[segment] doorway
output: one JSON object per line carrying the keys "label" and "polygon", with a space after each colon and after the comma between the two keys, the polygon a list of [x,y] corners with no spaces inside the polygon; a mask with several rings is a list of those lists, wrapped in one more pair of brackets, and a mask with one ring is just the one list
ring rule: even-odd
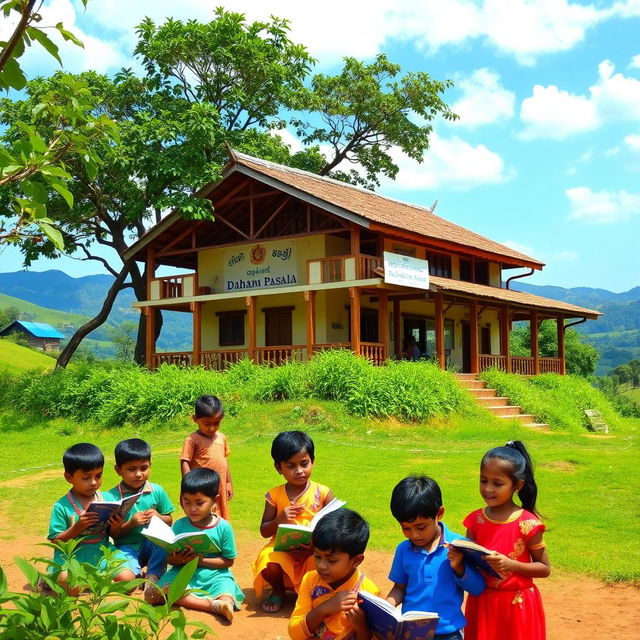
{"label": "doorway", "polygon": [[263,309],[265,316],[265,346],[288,346],[292,345],[292,316],[293,306],[287,307],[276,307]]}
{"label": "doorway", "polygon": [[470,333],[470,327],[469,323],[461,322],[462,351],[462,373],[469,373],[471,369],[471,356]]}

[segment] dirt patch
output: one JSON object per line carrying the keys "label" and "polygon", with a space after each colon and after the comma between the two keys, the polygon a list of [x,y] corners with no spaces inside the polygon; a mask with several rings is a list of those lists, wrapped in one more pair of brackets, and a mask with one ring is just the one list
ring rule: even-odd
{"label": "dirt patch", "polygon": [[591,433],[583,433],[582,436],[585,437],[595,439],[612,439],[618,437],[615,435],[610,435]]}
{"label": "dirt patch", "polygon": [[549,461],[551,462],[539,463],[538,466],[550,469],[558,472],[571,473],[575,471],[577,467],[576,463],[569,461]]}
{"label": "dirt patch", "polygon": [[[603,637],[612,640],[637,640],[640,623],[640,589],[631,586],[617,585],[610,586],[596,580],[580,576],[553,575],[550,579],[536,581],[542,593],[546,615],[548,640],[595,640]],[[241,534],[237,539],[239,559],[233,569],[239,583],[244,589],[246,599],[241,611],[237,613],[233,623],[227,624],[212,616],[190,612],[186,613],[189,619],[205,621],[215,632],[220,640],[286,640],[288,619],[294,606],[294,595],[289,594],[281,611],[270,616],[263,613],[253,591],[250,564],[263,544],[255,535]],[[0,563],[7,574],[9,586],[13,591],[24,588],[25,580],[13,561],[13,556],[30,557],[42,553],[42,549],[34,545],[42,540],[32,536],[12,540],[11,545],[0,545]],[[364,563],[364,571],[385,593],[391,586],[386,577],[392,560],[392,554],[369,550]],[[2,518],[0,522],[0,536],[12,533],[9,524]],[[38,528],[43,529],[45,524],[39,523]],[[0,513],[6,513],[6,509],[0,509]]]}
{"label": "dirt patch", "polygon": [[0,487],[15,488],[24,488],[31,485],[37,484],[44,480],[60,478],[62,474],[58,464],[55,469],[48,469],[32,474],[19,476],[0,482]]}

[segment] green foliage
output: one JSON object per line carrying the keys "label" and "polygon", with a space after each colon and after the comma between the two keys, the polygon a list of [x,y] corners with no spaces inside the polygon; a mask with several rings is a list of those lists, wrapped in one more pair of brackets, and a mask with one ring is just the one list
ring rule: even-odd
{"label": "green foliage", "polygon": [[[40,572],[35,564],[16,556],[15,561],[30,585],[31,592],[8,592],[5,574],[0,567],[0,640],[72,640],[79,638],[86,640],[131,640],[156,639],[179,640],[205,638],[211,630],[203,623],[187,622],[182,610],[172,611],[170,606],[182,595],[196,567],[196,560],[182,568],[163,605],[154,607],[128,594],[145,581],[139,579],[114,583],[114,578],[122,569],[122,561],[115,558],[111,550],[105,549],[106,568],[98,568],[90,564],[78,562],[72,555],[78,541],[74,540],[66,543],[45,545],[62,550],[65,559],[61,565],[47,558],[39,558],[36,562],[48,565],[51,572]],[[61,570],[67,571],[69,588],[81,591],[82,596],[71,595],[54,579]],[[12,607],[5,607],[4,602],[11,602]],[[190,626],[196,630],[187,631]]]}
{"label": "green foliage", "polygon": [[[566,329],[565,334],[565,358],[567,373],[587,377],[593,375],[599,358],[599,352],[592,346],[586,342],[583,336],[573,329]],[[540,357],[557,357],[557,329],[555,320],[544,320],[540,326],[538,337],[539,351]],[[511,355],[518,356],[530,356],[530,326],[528,322],[512,329],[510,339],[510,347]]]}
{"label": "green foliage", "polygon": [[[32,372],[28,375],[35,376],[35,371],[41,371],[51,369],[55,366],[55,360],[50,356],[43,353],[15,343],[6,340],[0,339],[0,372],[5,372],[14,376],[20,375],[28,371]],[[0,397],[3,389],[0,386]]]}
{"label": "green foliage", "polygon": [[588,425],[588,421],[583,412],[587,409],[596,409],[601,413],[610,428],[616,429],[620,424],[620,417],[604,394],[580,376],[549,374],[544,374],[530,379],[493,369],[481,373],[479,377],[487,382],[488,386],[497,390],[498,395],[508,397],[511,403],[521,406],[525,412],[533,415],[541,422],[548,423],[551,428],[576,432],[584,430]]}
{"label": "green foliage", "polygon": [[400,362],[378,367],[346,350],[332,350],[317,354],[310,363],[289,362],[279,367],[259,366],[245,360],[233,365],[224,373],[164,365],[154,372],[132,365],[109,363],[79,363],[69,370],[57,370],[48,375],[22,375],[0,388],[0,403],[49,417],[62,417],[114,427],[127,423],[140,424],[154,420],[162,422],[192,414],[194,399],[203,394],[214,394],[220,396],[231,415],[250,402],[297,400],[308,398],[339,400],[350,414],[362,416],[393,416],[406,421],[421,420],[465,409],[472,411],[470,398],[459,387],[450,373],[441,371],[431,362]]}
{"label": "green foliage", "polygon": [[115,348],[115,355],[116,359],[122,362],[131,362],[133,358],[136,340],[134,335],[137,328],[135,323],[128,321],[124,321],[115,326],[107,327],[107,333]]}

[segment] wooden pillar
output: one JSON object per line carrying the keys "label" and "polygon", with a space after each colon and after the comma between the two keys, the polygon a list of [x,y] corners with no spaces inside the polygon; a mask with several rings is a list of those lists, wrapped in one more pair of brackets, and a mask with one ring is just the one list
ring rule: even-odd
{"label": "wooden pillar", "polygon": [[470,343],[470,369],[471,373],[478,373],[480,369],[479,364],[479,350],[478,331],[479,333],[478,319],[477,302],[473,299],[469,304]]}
{"label": "wooden pillar", "polygon": [[501,349],[501,353],[505,358],[505,370],[510,373],[511,369],[510,342],[510,311],[508,305],[503,305],[500,316],[500,327]]}
{"label": "wooden pillar", "polygon": [[316,340],[315,335],[315,309],[316,291],[304,291],[304,297],[307,304],[307,360],[310,360],[313,355],[313,346]]}
{"label": "wooden pillar", "polygon": [[379,297],[379,341],[382,345],[382,358],[383,362],[387,360],[389,356],[388,353],[389,341],[388,318],[388,293],[381,293]]}
{"label": "wooden pillar", "polygon": [[565,348],[565,344],[564,337],[565,339],[564,318],[559,316],[557,319],[557,344],[558,342],[557,356],[560,361],[560,373],[565,376],[566,373]]}
{"label": "wooden pillar", "polygon": [[156,307],[144,307],[144,315],[146,316],[145,337],[145,358],[148,369],[154,369],[153,356],[155,355],[156,345]]}
{"label": "wooden pillar", "polygon": [[531,311],[530,320],[530,343],[531,355],[533,359],[534,369],[534,375],[539,375],[540,371],[539,362],[539,350],[538,327],[538,315],[537,311]]}
{"label": "wooden pillar", "polygon": [[246,305],[248,309],[249,323],[249,359],[253,361],[255,360],[256,350],[256,300],[255,296],[246,296]]}
{"label": "wooden pillar", "polygon": [[195,302],[191,303],[193,327],[193,345],[192,366],[198,366],[201,362],[201,309],[202,303]]}
{"label": "wooden pillar", "polygon": [[393,300],[393,316],[394,338],[395,356],[398,360],[402,359],[402,352],[401,325],[400,300]]}
{"label": "wooden pillar", "polygon": [[351,227],[350,242],[350,250],[351,254],[356,255],[360,254],[360,228],[356,226]]}
{"label": "wooden pillar", "polygon": [[351,340],[352,350],[356,355],[360,355],[361,340],[360,339],[360,292],[358,288],[350,287],[349,290],[351,309]]}
{"label": "wooden pillar", "polygon": [[443,299],[442,293],[434,293],[433,295],[435,303],[435,317],[434,321],[435,329],[436,354],[439,367],[444,370],[446,368],[446,364],[444,336],[444,322]]}

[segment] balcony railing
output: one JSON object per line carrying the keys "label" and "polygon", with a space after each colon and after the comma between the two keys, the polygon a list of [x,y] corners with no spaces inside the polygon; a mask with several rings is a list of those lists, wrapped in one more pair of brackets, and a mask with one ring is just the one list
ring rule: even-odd
{"label": "balcony railing", "polygon": [[333,256],[328,258],[312,259],[307,261],[308,284],[321,284],[335,282],[339,282],[380,277],[381,276],[374,271],[382,266],[382,257],[358,254],[354,255]]}
{"label": "balcony railing", "polygon": [[511,356],[511,365],[512,373],[523,375],[534,375],[534,371],[535,367],[534,362],[534,357]]}
{"label": "balcony railing", "polygon": [[553,373],[562,374],[562,360],[559,358],[547,357],[539,358],[539,369],[540,373]]}
{"label": "balcony railing", "polygon": [[255,362],[258,364],[270,364],[276,366],[281,365],[289,361],[301,362],[305,359],[306,353],[306,346],[300,345],[285,345],[281,346],[259,347],[255,349]]}
{"label": "balcony railing", "polygon": [[236,363],[243,359],[248,357],[248,349],[239,349],[237,350],[214,350],[202,351],[200,354],[200,364],[206,369],[218,371],[224,371],[231,365]]}
{"label": "balcony railing", "polygon": [[481,372],[492,367],[495,367],[503,371],[506,371],[506,356],[502,355],[484,354],[479,354],[479,367]]}
{"label": "balcony railing", "polygon": [[149,293],[149,299],[153,300],[166,299],[172,299],[186,297],[191,297],[197,295],[198,289],[198,278],[196,273],[159,278],[155,278],[151,280],[151,290]]}
{"label": "balcony railing", "polygon": [[193,360],[193,352],[165,352],[161,353],[155,353],[153,356],[153,362],[154,368],[157,368],[163,364],[177,365],[187,367],[192,366]]}

